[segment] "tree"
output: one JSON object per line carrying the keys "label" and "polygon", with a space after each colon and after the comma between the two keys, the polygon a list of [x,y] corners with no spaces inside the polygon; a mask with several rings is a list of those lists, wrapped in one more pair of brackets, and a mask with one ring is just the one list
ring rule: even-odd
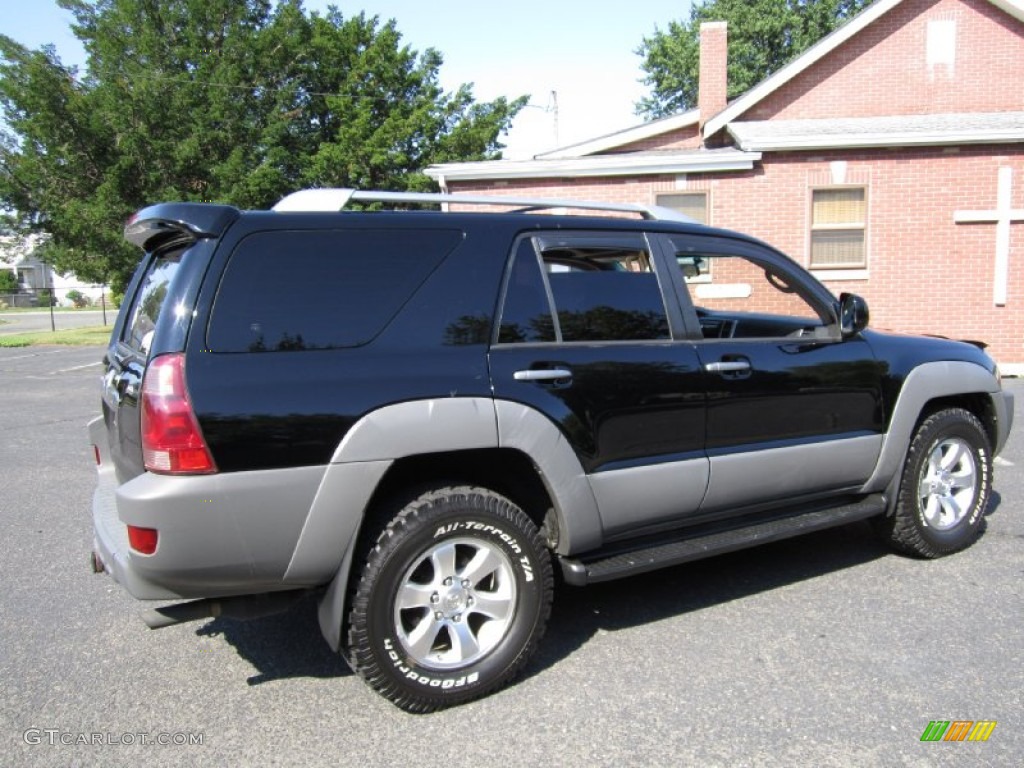
{"label": "tree", "polygon": [[637,114],[650,118],[657,118],[694,108],[697,104],[699,61],[699,29],[702,22],[723,21],[728,22],[728,97],[732,98],[748,90],[855,15],[874,0],[694,0],[688,22],[671,21],[666,32],[656,28],[652,36],[644,39],[636,53],[643,57],[644,83],[652,88],[651,95],[637,103]]}
{"label": "tree", "polygon": [[9,269],[0,266],[0,295],[11,294],[17,293],[20,289],[17,275]]}
{"label": "tree", "polygon": [[75,15],[74,31],[88,54],[84,75],[64,65],[50,46],[33,52],[0,34],[0,105],[8,128],[0,136],[0,202],[17,213],[18,230],[51,232],[45,258],[60,270],[122,289],[139,257],[120,237],[125,219],[138,208],[160,200],[217,201],[245,207],[266,207],[293,189],[312,186],[346,186],[425,191],[433,183],[421,171],[431,163],[500,158],[499,138],[528,98],[476,103],[467,84],[448,94],[438,84],[442,55],[430,48],[421,54],[403,45],[395,23],[361,14],[346,18],[334,7],[324,15],[306,12],[298,0],[200,0],[58,0]]}

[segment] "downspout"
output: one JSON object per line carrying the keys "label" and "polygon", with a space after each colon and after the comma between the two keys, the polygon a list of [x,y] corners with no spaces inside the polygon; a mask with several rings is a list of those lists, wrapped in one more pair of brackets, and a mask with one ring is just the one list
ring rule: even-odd
{"label": "downspout", "polygon": [[[449,194],[445,176],[442,174],[438,174],[436,178],[442,194]],[[442,211],[449,212],[449,204],[446,202],[441,204]]]}

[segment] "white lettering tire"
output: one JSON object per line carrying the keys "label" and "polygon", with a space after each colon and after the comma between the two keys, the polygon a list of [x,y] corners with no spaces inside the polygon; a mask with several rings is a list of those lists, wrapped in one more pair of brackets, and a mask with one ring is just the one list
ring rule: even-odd
{"label": "white lettering tire", "polygon": [[961,550],[971,545],[980,534],[991,491],[992,474],[990,441],[982,425],[972,413],[959,407],[934,412],[920,424],[913,436],[904,467],[894,515],[875,519],[875,528],[885,541],[900,551],[928,558],[934,558]]}
{"label": "white lettering tire", "polygon": [[479,698],[509,683],[528,661],[545,630],[554,589],[550,557],[532,520],[510,500],[486,488],[444,487],[423,494],[402,508],[378,536],[367,557],[352,602],[348,623],[348,654],[354,668],[376,691],[409,712],[427,712]]}

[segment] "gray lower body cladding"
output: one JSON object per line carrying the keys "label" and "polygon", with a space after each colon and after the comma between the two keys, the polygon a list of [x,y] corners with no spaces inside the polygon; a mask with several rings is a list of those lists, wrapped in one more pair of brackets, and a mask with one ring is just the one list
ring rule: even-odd
{"label": "gray lower body cladding", "polygon": [[[349,505],[323,488],[337,486],[330,468],[324,466],[193,476],[169,476],[146,473],[119,485],[111,463],[103,457],[104,441],[93,441],[101,447],[101,462],[93,500],[94,548],[109,574],[138,599],[177,599],[247,594],[319,585],[331,580],[344,553],[342,547],[323,547],[323,535],[302,535],[320,507],[330,507],[339,541],[346,545],[362,514],[363,505]],[[159,538],[156,551],[148,556],[129,549],[127,525],[157,529]]]}

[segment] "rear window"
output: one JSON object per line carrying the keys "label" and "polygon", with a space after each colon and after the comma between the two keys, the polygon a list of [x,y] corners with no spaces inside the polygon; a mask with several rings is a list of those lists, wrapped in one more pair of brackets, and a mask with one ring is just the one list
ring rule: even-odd
{"label": "rear window", "polygon": [[460,230],[348,230],[263,232],[248,236],[238,244],[228,264],[213,307],[207,341],[211,352],[261,352],[352,347],[368,342],[381,331],[444,258],[463,240]]}
{"label": "rear window", "polygon": [[171,282],[180,265],[183,251],[177,250],[160,256],[154,259],[148,267],[136,295],[122,339],[129,346],[144,356],[148,355],[156,325],[164,308],[168,295]]}

